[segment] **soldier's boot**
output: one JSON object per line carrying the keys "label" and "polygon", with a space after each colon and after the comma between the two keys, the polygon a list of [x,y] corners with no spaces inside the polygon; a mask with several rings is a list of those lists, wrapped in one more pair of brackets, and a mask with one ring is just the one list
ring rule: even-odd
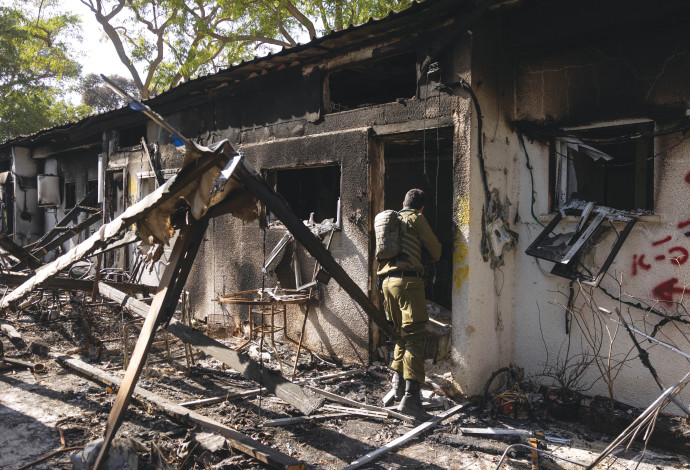
{"label": "soldier's boot", "polygon": [[423,408],[421,400],[421,384],[413,380],[406,380],[405,393],[397,410],[402,413],[422,421],[427,421],[433,418],[434,416],[426,412]]}
{"label": "soldier's boot", "polygon": [[383,406],[389,406],[396,402],[400,402],[404,395],[405,391],[405,381],[402,372],[393,371],[393,375],[391,381],[392,385],[391,389],[386,394],[383,399]]}

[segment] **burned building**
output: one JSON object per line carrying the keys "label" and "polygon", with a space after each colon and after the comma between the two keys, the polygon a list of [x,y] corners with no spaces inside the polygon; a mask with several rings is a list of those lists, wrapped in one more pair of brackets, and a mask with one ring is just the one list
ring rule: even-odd
{"label": "burned building", "polygon": [[[416,186],[428,193],[425,214],[443,246],[443,258],[428,271],[427,294],[440,310],[450,310],[452,374],[466,395],[478,395],[492,372],[514,362],[533,375],[544,374],[566,344],[573,343],[572,358],[608,349],[607,328],[619,328],[618,317],[599,317],[598,306],[612,312],[617,306],[629,321],[682,348],[688,336],[684,268],[688,259],[690,177],[685,138],[690,93],[683,76],[690,63],[688,36],[681,21],[688,9],[684,2],[507,1],[503,2],[430,0],[389,16],[187,82],[146,101],[187,137],[205,146],[227,138],[278,192],[301,220],[337,225],[328,249],[344,270],[376,304],[373,216],[385,208],[400,208],[405,191]],[[106,223],[166,181],[181,166],[182,154],[169,132],[126,107],[6,142],[0,148],[6,210],[6,230],[20,246],[35,242],[91,191]],[[268,229],[228,216],[213,219],[203,239],[187,285],[195,316],[241,328],[248,317],[248,307],[218,302],[224,295],[265,287],[299,288],[313,279],[315,260],[294,241],[268,259],[287,231],[267,212]],[[374,323],[338,284],[321,284],[311,298],[303,342],[315,354],[366,364],[378,359],[385,340]],[[639,405],[649,403],[658,393],[644,364],[621,362],[632,343],[620,337],[611,349],[621,367],[612,386],[616,397]],[[671,353],[657,346],[649,354],[663,384],[674,383],[685,371]],[[306,303],[287,306],[286,337],[300,342]],[[107,258],[108,266],[128,273],[135,265],[136,251],[130,247]],[[596,393],[607,393],[594,364],[584,375]],[[596,325],[594,334],[577,327],[578,322]],[[160,267],[142,277],[155,284]],[[95,232],[98,222],[81,230]]]}

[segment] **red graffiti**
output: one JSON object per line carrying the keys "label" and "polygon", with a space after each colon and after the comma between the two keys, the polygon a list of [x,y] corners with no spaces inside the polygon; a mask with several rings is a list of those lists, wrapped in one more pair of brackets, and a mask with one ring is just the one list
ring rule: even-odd
{"label": "red graffiti", "polygon": [[675,257],[671,257],[672,264],[680,266],[686,263],[689,257],[688,250],[683,247],[677,246],[669,249],[669,255],[675,253],[679,253],[679,255]]}
{"label": "red graffiti", "polygon": [[685,179],[686,183],[690,184],[690,172],[688,172],[685,177]]}
{"label": "red graffiti", "polygon": [[660,240],[656,241],[652,243],[652,246],[657,246],[665,243],[671,240],[672,238],[670,235]]}
{"label": "red graffiti", "polygon": [[638,267],[644,270],[649,270],[652,266],[644,261],[645,255],[643,254],[639,255],[635,254],[633,256],[632,273],[633,277],[637,275],[637,269]]}
{"label": "red graffiti", "polygon": [[686,221],[679,222],[677,225],[677,228],[682,229],[688,226],[690,226],[690,220],[686,220]]}
{"label": "red graffiti", "polygon": [[658,261],[662,261],[667,257],[664,255],[659,255],[655,257],[655,260]]}
{"label": "red graffiti", "polygon": [[679,282],[677,278],[672,278],[659,284],[652,290],[653,297],[659,300],[664,303],[669,304],[674,303],[674,296],[677,294],[681,294],[681,295],[685,293],[685,286],[677,286],[678,282]]}

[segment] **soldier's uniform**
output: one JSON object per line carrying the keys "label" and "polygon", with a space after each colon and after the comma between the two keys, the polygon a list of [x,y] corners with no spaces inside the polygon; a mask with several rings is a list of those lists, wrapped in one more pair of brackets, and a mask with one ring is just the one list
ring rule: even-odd
{"label": "soldier's uniform", "polygon": [[438,261],[441,255],[442,247],[429,225],[425,217],[415,209],[405,208],[399,212],[408,229],[402,233],[401,250],[397,257],[379,262],[377,274],[385,277],[383,284],[384,304],[386,312],[399,334],[395,345],[394,358],[391,368],[397,372],[402,373],[405,380],[412,380],[421,384],[425,382],[424,359],[426,336],[426,327],[428,320],[423,278],[422,249],[427,250],[432,262]]}

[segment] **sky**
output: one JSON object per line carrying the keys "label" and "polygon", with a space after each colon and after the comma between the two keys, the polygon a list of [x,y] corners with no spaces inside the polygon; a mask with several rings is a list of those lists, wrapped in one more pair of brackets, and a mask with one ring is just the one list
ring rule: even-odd
{"label": "sky", "polygon": [[110,75],[118,75],[129,77],[129,72],[119,59],[114,47],[107,39],[101,29],[99,24],[95,19],[92,12],[78,0],[63,0],[61,7],[81,17],[82,23],[82,40],[80,44],[76,44],[75,47],[80,53],[77,59],[82,65],[84,75],[91,73]]}

